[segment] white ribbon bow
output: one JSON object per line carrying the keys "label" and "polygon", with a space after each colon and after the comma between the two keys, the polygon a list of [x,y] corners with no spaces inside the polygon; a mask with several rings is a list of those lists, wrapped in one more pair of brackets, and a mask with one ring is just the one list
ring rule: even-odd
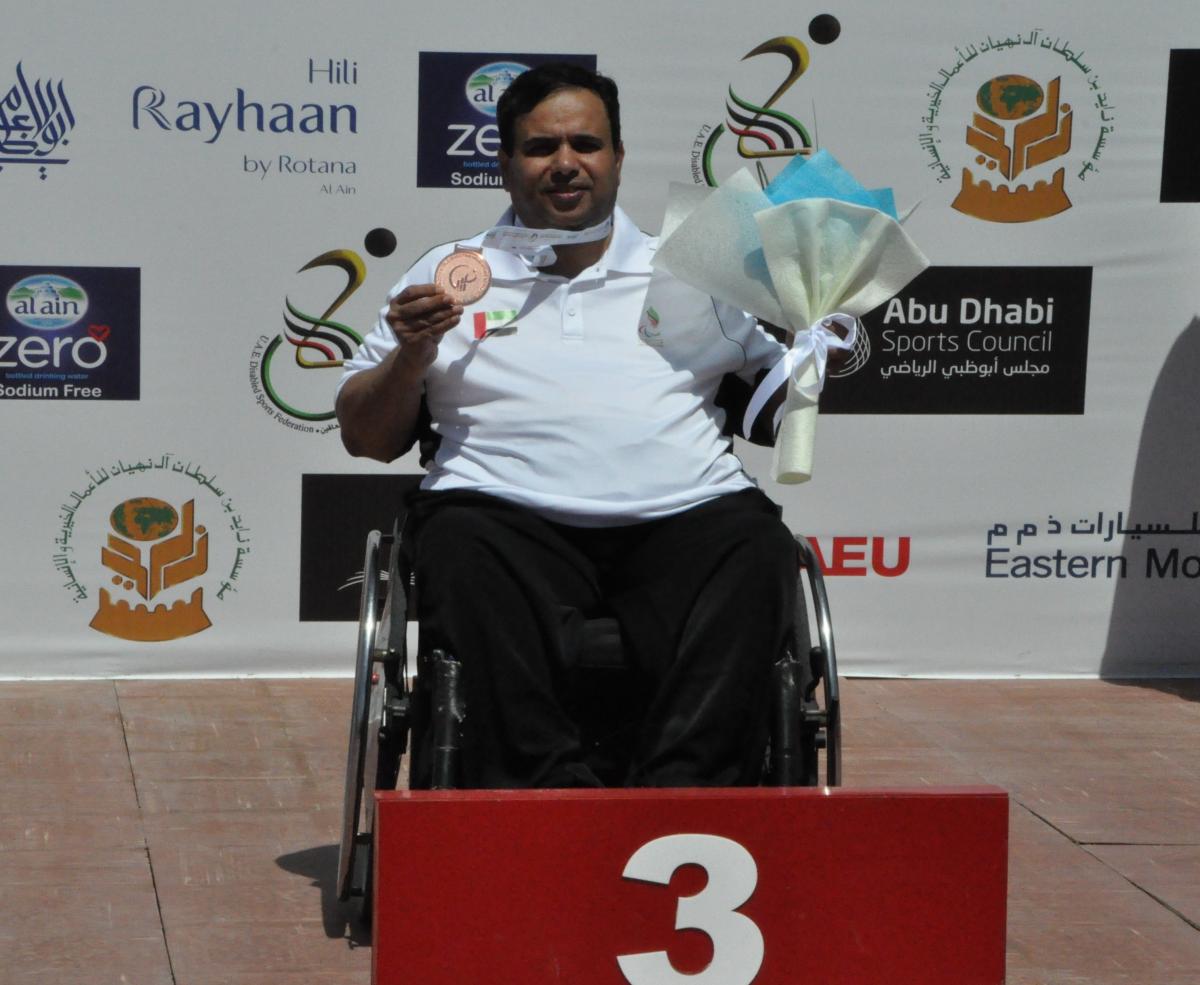
{"label": "white ribbon bow", "polygon": [[535,229],[521,225],[497,225],[484,234],[482,246],[519,255],[532,265],[540,268],[553,264],[557,258],[554,247],[601,240],[607,237],[612,228],[613,220],[610,216],[601,223],[581,230],[557,229],[553,228]]}
{"label": "white ribbon bow", "polygon": [[[807,329],[796,332],[792,346],[774,366],[755,391],[746,409],[742,429],[743,436],[749,436],[755,419],[770,398],[784,381],[790,378],[798,394],[810,402],[816,402],[824,385],[829,349],[850,350],[857,339],[858,321],[852,316],[836,312],[818,320]],[[804,367],[811,356],[817,375],[817,383],[806,385],[800,383]],[[781,403],[774,416],[773,427],[778,429],[786,406],[786,401]],[[836,323],[848,332],[844,339],[831,327]]]}

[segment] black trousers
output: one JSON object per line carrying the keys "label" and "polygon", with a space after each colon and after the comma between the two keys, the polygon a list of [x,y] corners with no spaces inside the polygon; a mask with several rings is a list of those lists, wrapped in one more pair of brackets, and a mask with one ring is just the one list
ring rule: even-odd
{"label": "black trousers", "polygon": [[619,621],[624,649],[645,692],[628,697],[640,717],[624,784],[639,786],[731,786],[758,782],[769,730],[771,666],[783,651],[795,604],[797,550],[773,503],[755,488],[722,497],[667,518],[618,527],[580,528],[549,522],[526,508],[474,492],[420,492],[411,501],[406,533],[412,533],[423,644],[445,649],[461,661],[466,711],[463,726],[463,785],[482,788],[601,786],[585,754],[568,695],[581,619],[605,610]]}

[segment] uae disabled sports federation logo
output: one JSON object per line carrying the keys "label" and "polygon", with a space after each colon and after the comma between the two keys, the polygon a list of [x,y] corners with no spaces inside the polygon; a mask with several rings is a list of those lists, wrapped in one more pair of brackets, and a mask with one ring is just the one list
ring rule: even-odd
{"label": "uae disabled sports federation logo", "polygon": [[[301,266],[297,272],[306,279],[283,299],[283,331],[273,335],[259,334],[252,351],[249,378],[252,392],[258,405],[277,421],[294,430],[310,433],[326,433],[337,429],[333,398],[342,367],[364,340],[360,331],[345,322],[341,310],[366,281],[368,271],[361,255],[353,249],[339,248],[324,252]],[[389,256],[396,248],[396,237],[389,229],[377,228],[366,234],[363,245],[369,255],[380,258]]]}
{"label": "uae disabled sports federation logo", "polygon": [[[727,85],[724,120],[702,124],[693,142],[690,159],[690,172],[694,183],[716,187],[720,178],[747,164],[753,165],[761,184],[765,187],[777,168],[769,168],[773,161],[781,167],[794,156],[810,154],[816,150],[815,107],[808,122],[801,121],[793,104],[800,102],[791,91],[811,65],[809,48],[801,39],[791,36],[779,36],[762,42],[744,55],[741,61],[749,63],[738,80]],[[811,19],[808,30],[810,40],[819,45],[829,45],[840,37],[841,25],[833,15],[823,14]],[[765,98],[748,98],[747,92],[767,91]],[[778,55],[772,60],[761,56]]]}
{"label": "uae disabled sports federation logo", "polygon": [[1116,105],[1083,49],[1069,40],[1036,29],[1023,34],[981,38],[955,48],[929,84],[918,142],[937,181],[956,190],[950,207],[966,215],[992,222],[1014,223],[1041,220],[1070,210],[1082,184],[1101,172],[1101,162],[1116,125]]}
{"label": "uae disabled sports federation logo", "polygon": [[59,530],[54,542],[53,563],[74,603],[87,603],[91,629],[123,640],[159,643],[194,635],[211,627],[214,608],[236,591],[250,548],[250,526],[213,471],[168,454],[127,462],[123,459],[86,470],[59,508]]}

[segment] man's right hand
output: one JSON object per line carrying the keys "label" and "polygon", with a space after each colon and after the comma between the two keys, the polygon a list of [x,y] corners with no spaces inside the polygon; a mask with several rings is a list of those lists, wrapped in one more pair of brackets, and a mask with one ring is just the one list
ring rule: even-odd
{"label": "man's right hand", "polygon": [[435,360],[441,338],[459,323],[464,308],[453,303],[446,293],[434,284],[410,285],[390,301],[384,317],[399,344],[377,366],[352,375],[342,387],[335,407],[343,443],[351,454],[388,462],[405,453],[412,444],[418,419],[425,373]]}
{"label": "man's right hand", "polygon": [[413,369],[424,370],[434,362],[441,338],[458,324],[463,312],[462,306],[455,304],[441,288],[434,284],[409,285],[390,302],[385,318],[396,336],[400,349],[397,357]]}

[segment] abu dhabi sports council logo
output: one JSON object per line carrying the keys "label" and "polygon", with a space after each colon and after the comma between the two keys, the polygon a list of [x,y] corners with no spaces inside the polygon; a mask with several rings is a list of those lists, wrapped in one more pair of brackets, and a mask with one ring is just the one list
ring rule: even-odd
{"label": "abu dhabi sports council logo", "polygon": [[[259,335],[251,352],[250,383],[256,402],[275,419],[289,428],[309,433],[325,433],[336,429],[333,393],[337,379],[328,370],[340,370],[364,339],[358,330],[333,317],[364,284],[368,272],[360,254],[353,250],[341,248],[323,252],[300,267],[297,273],[306,277],[300,289],[284,295],[282,319],[285,330],[273,336]],[[367,233],[363,244],[370,255],[383,258],[395,250],[396,237],[389,229],[378,228]],[[325,269],[332,273],[312,282],[309,272]],[[318,304],[326,304],[320,315],[314,314]],[[297,296],[305,298],[299,302],[292,299]]]}
{"label": "abu dhabi sports council logo", "polygon": [[551,61],[566,61],[594,70],[597,56],[582,54],[455,52],[419,52],[417,187],[498,188],[502,185],[498,167],[499,133],[495,120],[497,100],[523,71]]}
{"label": "abu dhabi sports council logo", "polygon": [[0,399],[87,399],[120,400],[138,399],[140,390],[140,272],[137,268],[37,267],[0,266],[0,287],[5,301],[0,313]]}
{"label": "abu dhabi sports council logo", "polygon": [[861,318],[858,340],[846,363],[831,375],[821,398],[821,413],[1022,414],[1080,414],[1084,412],[1092,271],[1086,267],[933,267],[927,268],[902,291]]}
{"label": "abu dhabi sports council logo", "polygon": [[860,319],[854,343],[844,359],[836,368],[830,368],[828,374],[830,378],[845,378],[853,375],[865,367],[871,358],[871,346],[870,335],[865,322]]}
{"label": "abu dhabi sports council logo", "polygon": [[26,76],[23,65],[20,61],[15,68],[15,79],[0,101],[0,172],[10,165],[35,165],[39,179],[46,180],[49,166],[68,164],[66,153],[70,134],[77,124],[62,81],[30,79]]}
{"label": "abu dhabi sports council logo", "polygon": [[[815,121],[812,127],[777,105],[810,67],[810,52],[804,42],[794,36],[779,36],[763,42],[744,55],[743,62],[773,53],[785,59],[764,59],[747,67],[749,77],[727,85],[724,122],[702,124],[692,145],[690,169],[693,182],[716,187],[720,176],[731,172],[748,162],[754,164],[760,183],[765,187],[769,182],[766,164],[776,158],[784,165],[793,156],[811,154],[816,148]],[[840,36],[841,25],[834,15],[821,14],[809,22],[809,39],[820,45],[832,44]],[[774,87],[761,102],[746,98],[745,93]]]}
{"label": "abu dhabi sports council logo", "polygon": [[1072,207],[1073,185],[1096,173],[1115,125],[1116,106],[1080,47],[1036,29],[1027,34],[985,39],[955,49],[955,61],[938,69],[938,78],[929,83],[927,104],[918,143],[930,159],[926,162],[940,184],[957,180],[957,192],[950,207],[969,216],[993,222],[1031,222],[1059,214]]}
{"label": "abu dhabi sports council logo", "polygon": [[99,632],[129,641],[160,642],[191,636],[211,627],[212,600],[222,601],[236,589],[250,544],[250,527],[212,472],[169,454],[85,470],[87,482],[72,490],[60,509],[60,525],[52,560],[75,604],[96,598],[89,627]]}

